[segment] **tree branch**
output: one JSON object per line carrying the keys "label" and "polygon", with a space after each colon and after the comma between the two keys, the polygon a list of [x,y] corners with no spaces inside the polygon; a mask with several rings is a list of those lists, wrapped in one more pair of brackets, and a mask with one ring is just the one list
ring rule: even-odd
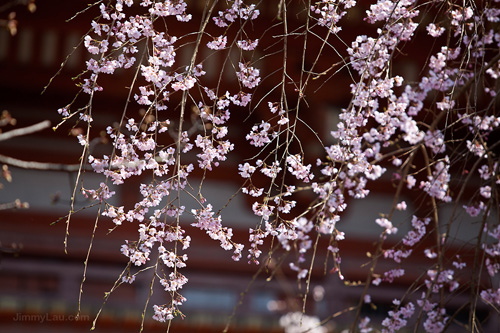
{"label": "tree branch", "polygon": [[10,209],[24,209],[29,208],[29,203],[25,202],[21,202],[20,199],[16,199],[15,201],[7,203],[4,203],[0,204],[0,211]]}
{"label": "tree branch", "polygon": [[[0,162],[16,167],[24,169],[38,170],[51,171],[58,171],[75,172],[79,170],[81,164],[67,164],[49,163],[30,161],[25,161],[7,156],[3,155],[0,155]],[[84,170],[85,169],[91,170],[90,166],[84,166]]]}
{"label": "tree branch", "polygon": [[32,133],[40,131],[51,126],[51,125],[50,121],[46,120],[39,123],[26,127],[12,130],[5,133],[0,133],[0,141],[4,141],[10,139],[14,137],[31,134]]}

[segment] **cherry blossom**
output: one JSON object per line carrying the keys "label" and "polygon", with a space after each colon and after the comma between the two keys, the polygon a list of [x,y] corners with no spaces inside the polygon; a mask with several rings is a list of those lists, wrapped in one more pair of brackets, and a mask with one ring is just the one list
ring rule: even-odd
{"label": "cherry blossom", "polygon": [[[238,262],[246,247],[248,263],[274,262],[267,240],[279,251],[294,253],[283,262],[285,269],[293,271],[299,281],[306,279],[319,264],[315,256],[326,252],[330,258],[323,263],[342,281],[343,241],[355,240],[357,235],[348,231],[350,205],[357,200],[368,200],[387,188],[394,196],[393,205],[375,216],[366,216],[366,223],[376,223],[373,239],[376,243],[366,265],[370,268],[359,304],[375,304],[379,301],[372,291],[411,276],[411,258],[422,257],[425,276],[393,302],[393,307],[381,321],[356,313],[351,327],[367,333],[381,326],[383,332],[399,331],[416,319],[416,330],[439,332],[451,325],[453,316],[443,295],[455,302],[466,287],[460,274],[473,281],[494,281],[475,286],[473,305],[480,301],[493,309],[500,304],[497,281],[500,270],[500,229],[492,217],[498,208],[496,186],[500,184],[496,140],[500,119],[495,110],[500,64],[498,57],[500,12],[495,2],[474,6],[456,2],[375,1],[362,11],[355,0],[319,0],[308,5],[280,3],[272,21],[275,26],[259,36],[257,27],[269,18],[260,16],[265,3],[231,0],[207,10],[204,20],[186,1],[140,1],[136,7],[132,0],[118,0],[100,4],[82,43],[87,56],[82,74],[76,77],[77,85],[89,102],[81,108],[79,98],[58,110],[64,122],[72,118],[88,130],[74,135],[82,149],[82,164],[103,179],[94,189],[79,177],[79,193],[100,207],[100,213],[118,229],[127,222],[137,229],[137,240],[125,240],[120,252],[128,258],[129,269],[119,277],[123,283],[133,283],[141,269],[152,267],[158,276],[157,282],[168,296],[165,304],[153,306],[153,319],[164,322],[183,316],[181,309],[185,299],[180,293],[190,277],[183,271],[190,263],[185,251],[192,245],[185,224],[203,231]],[[204,198],[204,180],[220,168],[239,176],[239,191],[253,199],[247,210],[254,214],[255,227],[249,228],[248,245],[233,241],[233,229],[225,225],[225,209],[215,210],[211,196]],[[133,72],[136,79],[125,87],[128,95],[124,114],[108,123],[103,134],[94,130],[107,119],[94,96],[107,94],[106,78]],[[349,101],[340,101],[337,124],[323,123],[330,136],[310,120],[317,117],[320,124],[326,117],[314,95],[344,82]],[[466,257],[456,249],[455,224],[463,215],[475,218],[481,232],[470,236],[474,243],[460,239],[460,248],[474,247],[482,259],[471,268]],[[299,328],[323,332],[316,319],[292,312],[282,317],[282,327],[291,332]],[[114,204],[115,194],[125,183],[136,187],[140,197],[131,205]],[[429,40],[425,62],[413,56],[415,45]],[[304,43],[293,66],[290,54],[292,41]],[[360,16],[363,21],[363,32],[342,29]],[[109,142],[106,153],[94,149],[94,138]],[[454,204],[452,217],[442,217],[440,208]],[[291,31],[290,18],[308,18]],[[266,60],[273,56],[285,60],[277,67]],[[201,30],[186,32],[192,19]],[[184,195],[190,196],[195,206],[185,207]],[[211,58],[224,59],[217,67],[209,62]],[[215,83],[212,71],[221,71]],[[413,63],[423,66],[412,72]],[[320,47],[308,45],[313,39]],[[269,250],[269,258],[260,259]]]}
{"label": "cherry blossom", "polygon": [[220,50],[225,48],[227,43],[227,36],[218,36],[212,41],[207,43],[207,47],[213,50]]}
{"label": "cherry blossom", "polygon": [[261,81],[259,68],[257,69],[251,66],[249,66],[240,62],[239,67],[240,71],[236,73],[242,85],[248,88],[253,88],[257,86],[260,82]]}

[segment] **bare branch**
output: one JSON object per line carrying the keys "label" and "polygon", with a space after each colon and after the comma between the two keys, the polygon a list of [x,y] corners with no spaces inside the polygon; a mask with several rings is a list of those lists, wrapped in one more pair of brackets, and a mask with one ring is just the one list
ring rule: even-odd
{"label": "bare branch", "polygon": [[[68,164],[48,163],[32,161],[25,161],[7,156],[3,155],[0,155],[0,162],[16,167],[24,169],[36,170],[51,171],[58,171],[75,172],[79,170],[81,164]],[[85,168],[90,170],[89,165]]]}
{"label": "bare branch", "polygon": [[8,132],[0,134],[0,141],[4,141],[12,138],[15,137],[26,135],[40,131],[45,129],[51,126],[51,125],[50,121],[46,120],[39,123],[26,127],[12,130]]}

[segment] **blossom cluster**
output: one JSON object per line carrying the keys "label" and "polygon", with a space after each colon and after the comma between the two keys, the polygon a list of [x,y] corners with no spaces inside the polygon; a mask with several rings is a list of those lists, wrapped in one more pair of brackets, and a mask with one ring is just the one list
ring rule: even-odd
{"label": "blossom cluster", "polygon": [[[106,91],[99,83],[101,75],[116,75],[117,70],[126,70],[138,67],[138,78],[129,91],[138,106],[145,108],[139,118],[124,114],[120,123],[107,127],[106,134],[113,146],[113,154],[99,156],[91,152],[86,154],[85,161],[92,167],[93,171],[106,177],[98,189],[82,189],[82,193],[90,200],[96,200],[104,205],[101,215],[110,218],[117,228],[125,222],[137,223],[138,239],[134,241],[126,240],[121,249],[122,254],[128,257],[132,266],[144,266],[152,263],[151,259],[156,252],[159,262],[151,265],[163,265],[159,282],[172,297],[169,304],[154,307],[154,320],[167,321],[181,314],[179,307],[185,300],[179,292],[188,279],[178,271],[186,266],[187,254],[182,254],[190,245],[190,236],[186,234],[180,222],[184,215],[185,207],[179,204],[179,192],[187,190],[188,178],[196,167],[193,163],[183,163],[181,156],[197,150],[198,168],[210,171],[226,158],[235,147],[227,138],[231,105],[245,108],[251,100],[251,92],[239,90],[217,97],[213,89],[203,86],[200,81],[206,73],[201,62],[178,68],[179,37],[168,34],[176,29],[162,30],[156,22],[160,17],[168,24],[182,24],[192,19],[185,1],[158,1],[142,0],[139,5],[145,10],[141,14],[127,9],[135,3],[129,0],[118,0],[99,4],[100,16],[91,22],[91,30],[83,39],[83,44],[90,56],[86,63],[87,78],[82,75],[81,90],[91,96],[84,113],[80,112],[80,120],[92,124],[92,101],[95,93]],[[188,92],[198,85],[207,94],[208,102],[201,96],[197,96],[198,120],[207,131],[197,134],[193,141],[189,131],[179,126],[176,133],[172,126],[179,122],[165,113],[174,94]],[[233,260],[239,260],[242,255],[243,245],[232,241],[232,229],[222,226],[220,216],[215,217],[210,204],[203,205],[204,199],[200,194],[201,209],[190,210],[196,221],[193,226],[205,231],[211,238],[219,240],[224,249],[233,251]],[[141,183],[138,190],[142,197],[131,207],[113,205],[109,200],[116,193],[110,189],[111,182],[115,189],[133,178],[151,174],[153,181]],[[253,20],[260,14],[254,5],[247,5],[238,0],[214,22],[221,27],[221,22],[233,23],[236,19]],[[242,61],[234,76],[240,80],[243,88],[254,89],[260,83],[259,69]],[[243,50],[253,50],[258,44],[258,40],[241,39],[236,45]],[[226,47],[227,37],[223,35],[208,44],[208,48],[219,50]],[[71,104],[58,111],[67,120],[78,112],[71,112]],[[136,275],[129,268],[127,274],[122,277],[122,282],[133,283]],[[85,149],[89,149],[89,135],[79,135],[79,141]],[[147,49],[139,61],[137,55],[146,43]],[[160,144],[158,140],[168,141],[173,137],[169,144]]]}
{"label": "blossom cluster", "polygon": [[321,326],[320,320],[316,317],[306,315],[300,312],[291,312],[282,316],[279,321],[280,326],[284,328],[285,333],[297,333],[306,331],[313,333],[325,333],[328,331],[326,327]]}
{"label": "blossom cluster", "polygon": [[[463,212],[481,223],[480,233],[472,237],[480,246],[485,274],[495,282],[500,270],[500,229],[489,215],[498,209],[496,188],[500,182],[496,138],[500,121],[494,109],[500,65],[497,55],[500,39],[494,23],[500,22],[500,11],[496,8],[481,8],[450,2],[440,4],[447,10],[429,20],[428,12],[440,11],[433,2],[423,4],[414,0],[374,1],[363,14],[363,21],[370,29],[335,48],[345,21],[358,15],[355,0],[318,0],[303,8],[309,20],[291,33],[287,22],[293,7],[281,1],[276,27],[284,29],[278,34],[272,28],[259,36],[254,36],[261,14],[259,5],[241,0],[231,0],[207,10],[198,32],[175,36],[183,24],[197,17],[184,0],[142,1],[132,11],[133,0],[119,0],[99,4],[99,14],[82,40],[89,57],[78,85],[90,101],[82,109],[70,104],[58,110],[65,121],[74,116],[89,130],[76,138],[83,148],[82,161],[106,179],[95,189],[81,188],[82,195],[102,206],[101,215],[110,219],[116,228],[127,222],[137,226],[138,240],[126,240],[120,251],[129,259],[129,268],[121,281],[134,284],[136,267],[155,266],[159,283],[171,299],[164,305],[154,305],[154,319],[165,322],[182,315],[180,308],[185,299],[180,293],[189,278],[181,273],[187,262],[191,240],[184,223],[203,231],[238,261],[243,255],[244,245],[233,241],[233,229],[223,225],[224,208],[215,212],[210,197],[204,198],[203,180],[222,165],[241,178],[240,192],[251,198],[250,209],[255,216],[255,227],[249,229],[247,261],[259,265],[267,240],[284,252],[296,252],[287,267],[301,280],[310,276],[319,238],[327,239],[328,264],[344,280],[341,270],[342,240],[356,237],[343,231],[350,203],[373,195],[375,182],[392,185],[396,196],[390,210],[365,219],[379,232],[376,253],[370,255],[370,273],[366,281],[366,290],[410,278],[411,271],[405,267],[411,257],[421,256],[428,265],[425,276],[415,282],[424,293],[394,300],[394,308],[381,323],[384,333],[403,329],[419,310],[418,323],[428,332],[440,332],[448,326],[452,317],[442,295],[454,295],[463,285],[457,276],[470,268],[454,250],[454,259],[444,258],[455,249],[453,230],[436,211],[442,206],[457,202],[448,223],[454,223]],[[311,120],[313,94],[308,85],[330,71],[318,72],[325,63],[348,73],[350,102],[343,106],[328,138],[320,137]],[[94,96],[107,92],[101,77],[135,69],[135,79],[128,89],[126,111],[104,132],[112,148],[102,156],[92,148],[94,119],[101,119],[94,105]],[[414,75],[403,70],[406,47],[421,39],[433,42],[423,67]],[[289,64],[287,44],[293,36],[304,41],[300,74],[295,76]],[[139,197],[133,204],[114,204],[115,192],[132,179],[138,180]],[[480,285],[476,296],[491,306],[499,305],[499,286]],[[275,43],[284,47],[271,55],[283,53],[283,66],[270,71],[264,61]],[[224,56],[218,82],[212,82],[210,57]],[[372,320],[357,316],[355,325],[363,332],[371,331]],[[298,316],[294,314],[282,318],[283,326],[293,332]],[[307,48],[310,35],[322,43],[321,48]],[[184,193],[191,197],[197,206],[185,208]],[[309,150],[310,137],[318,137],[319,145]],[[397,211],[410,211],[411,219],[402,219]],[[481,272],[472,272],[474,281],[482,280]],[[363,293],[362,302],[371,303],[370,294]],[[410,205],[399,196],[415,198]],[[178,55],[190,52],[190,60]],[[376,266],[379,259],[388,265]],[[192,186],[201,180],[199,189]]]}

